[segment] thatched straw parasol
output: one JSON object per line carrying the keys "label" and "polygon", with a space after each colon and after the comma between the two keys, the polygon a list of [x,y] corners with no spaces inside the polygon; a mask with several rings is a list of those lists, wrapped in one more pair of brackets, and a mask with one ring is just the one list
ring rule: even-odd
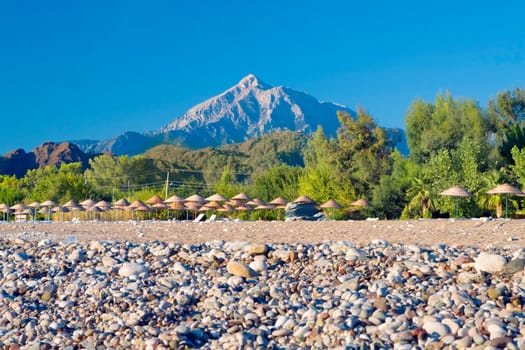
{"label": "thatched straw parasol", "polygon": [[79,205],[76,201],[72,200],[69,201],[62,205],[64,207],[70,208],[73,207],[78,207]]}
{"label": "thatched straw parasol", "polygon": [[327,209],[339,209],[343,208],[339,203],[332,199],[331,199],[326,202],[320,205],[320,208]]}
{"label": "thatched straw parasol", "polygon": [[170,203],[170,208],[176,211],[178,210],[179,211],[187,210],[187,208],[184,203],[185,202],[178,201]]}
{"label": "thatched straw parasol", "polygon": [[140,200],[135,200],[127,207],[129,207],[134,210],[139,207],[147,207],[149,210],[149,208],[145,203]]}
{"label": "thatched straw parasol", "polygon": [[105,211],[96,205],[93,205],[87,209],[88,213],[88,217],[89,217],[89,213],[93,213],[93,220],[97,219],[96,218],[97,213],[101,213]]}
{"label": "thatched straw parasol", "polygon": [[87,208],[89,208],[95,205],[97,203],[93,200],[91,199],[87,199],[79,203],[82,207]]}
{"label": "thatched straw parasol", "polygon": [[41,203],[42,208],[43,207],[53,207],[57,205],[57,203],[51,200],[47,200]]}
{"label": "thatched straw parasol", "polygon": [[369,207],[369,203],[364,199],[359,199],[350,204],[350,206],[359,207],[366,208],[364,207]]}
{"label": "thatched straw parasol", "polygon": [[192,211],[194,214],[195,217],[196,215],[198,210],[202,207],[203,203],[204,202],[192,201],[185,201],[184,204],[188,211]]}
{"label": "thatched straw parasol", "polygon": [[463,188],[459,186],[454,186],[440,193],[440,195],[442,195],[456,197],[456,219],[459,215],[459,197],[471,197],[472,195],[467,191]]}
{"label": "thatched straw parasol", "polygon": [[4,221],[8,219],[8,215],[11,213],[11,209],[7,204],[3,203],[1,204],[0,205],[0,212],[4,213],[3,214],[3,219]]}
{"label": "thatched straw parasol", "polygon": [[114,203],[115,206],[120,207],[126,207],[130,205],[130,203],[124,198],[121,199]]}
{"label": "thatched straw parasol", "polygon": [[269,204],[277,206],[275,207],[278,208],[285,208],[288,203],[288,201],[281,197],[278,197],[268,203]]}
{"label": "thatched straw parasol", "polygon": [[247,195],[247,194],[243,192],[244,193],[240,193],[231,198],[232,200],[236,200],[247,201],[251,200],[251,197]]}
{"label": "thatched straw parasol", "polygon": [[10,208],[13,210],[17,212],[20,212],[28,208],[28,207],[23,204],[19,203],[14,205]]}
{"label": "thatched straw parasol", "polygon": [[519,195],[517,196],[525,195],[521,190],[515,187],[510,185],[511,184],[504,183],[486,192],[490,195],[496,195],[505,194],[505,217],[508,218],[508,198],[509,194],[512,195]]}
{"label": "thatched straw parasol", "polygon": [[53,210],[51,211],[59,213],[69,212],[69,209],[67,207],[57,206],[51,209]]}
{"label": "thatched straw parasol", "polygon": [[231,198],[229,202],[230,203],[234,206],[239,206],[251,200],[251,197],[246,194],[247,193],[241,192],[243,193],[240,193]]}
{"label": "thatched straw parasol", "polygon": [[219,201],[212,200],[204,205],[204,207],[206,207],[210,209],[217,209],[222,207],[221,203],[219,203]]}
{"label": "thatched straw parasol", "polygon": [[169,204],[179,202],[184,202],[184,198],[181,197],[177,195],[174,195],[168,198],[169,199],[164,200],[164,203],[168,203]]}
{"label": "thatched straw parasol", "polygon": [[227,198],[226,198],[220,194],[219,193],[215,193],[215,194],[204,199],[207,201],[223,202],[227,201]]}
{"label": "thatched straw parasol", "polygon": [[187,198],[183,201],[187,203],[189,202],[203,204],[205,201],[205,199],[201,196],[197,194],[195,194]]}
{"label": "thatched straw parasol", "polygon": [[153,204],[162,203],[163,201],[163,200],[159,195],[155,195],[145,201],[145,203],[153,205]]}
{"label": "thatched straw parasol", "polygon": [[51,209],[50,208],[46,206],[47,207],[43,207],[39,209],[39,213],[47,216],[51,211]]}
{"label": "thatched straw parasol", "polygon": [[216,211],[221,208],[222,208],[222,205],[217,201],[211,201],[201,206],[198,210],[198,212]]}
{"label": "thatched straw parasol", "polygon": [[267,204],[267,203],[258,198],[256,198],[244,203],[247,205],[254,206],[252,207],[263,206]]}
{"label": "thatched straw parasol", "polygon": [[163,210],[170,209],[170,206],[165,203],[156,203],[152,205],[151,208],[155,210]]}
{"label": "thatched straw parasol", "polygon": [[236,211],[252,211],[253,209],[253,208],[247,205],[243,204],[240,205],[236,207],[235,208]]}
{"label": "thatched straw parasol", "polygon": [[[47,200],[41,203],[42,208],[43,207],[47,207],[48,209],[52,209],[50,208],[53,207],[57,205],[56,202],[55,202],[51,200]],[[48,221],[50,220],[50,216],[52,212],[52,210],[49,210],[46,215],[46,220]]]}
{"label": "thatched straw parasol", "polygon": [[293,199],[293,203],[303,203],[316,204],[316,202],[312,199],[309,197],[305,195],[302,195],[294,200]]}
{"label": "thatched straw parasol", "polygon": [[328,217],[330,213],[329,209],[340,209],[344,207],[341,205],[333,199],[329,199],[328,201],[320,205],[320,209],[321,208],[326,211],[327,215]]}
{"label": "thatched straw parasol", "polygon": [[100,208],[105,211],[111,209],[111,205],[106,201],[104,200],[102,200],[98,202],[94,205]]}
{"label": "thatched straw parasol", "polygon": [[225,212],[230,213],[235,211],[235,208],[229,204],[224,204],[222,207],[217,209],[218,212]]}
{"label": "thatched straw parasol", "polygon": [[68,212],[69,212],[69,209],[66,207],[57,206],[53,208],[52,207],[52,212],[59,213],[60,213],[60,221],[63,221],[63,213]]}

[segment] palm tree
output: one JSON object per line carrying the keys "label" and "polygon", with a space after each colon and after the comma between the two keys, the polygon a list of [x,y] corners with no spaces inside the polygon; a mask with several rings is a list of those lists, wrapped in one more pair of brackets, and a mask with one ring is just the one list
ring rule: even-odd
{"label": "palm tree", "polygon": [[[491,210],[495,210],[497,218],[501,218],[504,214],[504,209],[505,197],[501,195],[488,195],[487,191],[499,185],[508,181],[503,173],[497,170],[492,170],[486,173],[485,173],[482,179],[482,184],[480,189],[477,193],[477,203],[479,207]],[[513,208],[518,208],[518,202],[514,199],[509,198],[508,202]]]}
{"label": "palm tree", "polygon": [[416,211],[416,216],[421,215],[421,217],[426,218],[431,217],[431,213],[435,208],[432,198],[432,192],[429,185],[425,183],[422,179],[415,177],[412,186],[408,189],[407,194],[409,201],[406,208],[409,212]]}

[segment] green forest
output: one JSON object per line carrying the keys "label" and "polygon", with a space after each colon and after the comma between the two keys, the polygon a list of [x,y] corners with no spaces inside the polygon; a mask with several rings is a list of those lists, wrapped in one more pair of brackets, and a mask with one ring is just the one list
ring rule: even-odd
{"label": "green forest", "polygon": [[[184,198],[196,193],[205,196],[218,192],[229,198],[242,191],[267,202],[279,196],[291,201],[300,195],[307,195],[319,203],[334,199],[345,207],[335,214],[335,218],[348,218],[350,203],[363,197],[371,204],[363,215],[385,219],[451,217],[456,216],[456,198],[439,195],[443,191],[458,184],[473,195],[459,201],[459,217],[504,216],[505,196],[487,195],[487,191],[506,182],[518,188],[525,188],[525,91],[517,88],[500,93],[482,109],[477,101],[454,97],[449,93],[438,94],[432,103],[417,99],[409,106],[405,119],[405,128],[410,154],[404,157],[386,137],[385,131],[364,108],[358,108],[356,116],[338,112],[340,126],[336,136],[328,137],[320,126],[312,136],[291,132],[275,133],[239,144],[196,150],[191,150],[171,145],[158,146],[137,157],[101,155],[91,160],[89,169],[83,170],[80,163],[63,164],[59,167],[29,170],[23,178],[0,175],[0,203],[12,204],[51,200],[61,204],[72,199],[78,201],[90,198],[97,200],[115,201],[121,198],[145,200],[155,194],[165,198],[175,194]],[[508,202],[509,212],[516,216],[525,213],[525,198],[510,195]]]}

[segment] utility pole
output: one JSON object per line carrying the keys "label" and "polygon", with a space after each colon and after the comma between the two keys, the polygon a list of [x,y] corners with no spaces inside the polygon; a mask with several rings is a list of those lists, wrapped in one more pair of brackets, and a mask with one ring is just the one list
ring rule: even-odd
{"label": "utility pole", "polygon": [[128,199],[129,201],[131,197],[130,192],[130,182],[128,179]]}
{"label": "utility pole", "polygon": [[165,194],[165,199],[169,198],[168,197],[169,180],[169,171],[167,171],[166,183]]}

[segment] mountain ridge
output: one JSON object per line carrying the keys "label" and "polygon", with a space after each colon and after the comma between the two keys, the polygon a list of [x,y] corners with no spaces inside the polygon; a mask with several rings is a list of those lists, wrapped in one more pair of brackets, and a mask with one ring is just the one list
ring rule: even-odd
{"label": "mountain ridge", "polygon": [[59,166],[64,163],[80,162],[85,170],[89,165],[89,160],[97,155],[89,155],[83,152],[76,144],[69,142],[56,143],[54,142],[46,142],[41,145],[34,148],[31,152],[27,152],[21,148],[7,153],[3,156],[0,156],[0,174],[5,175],[13,175],[19,178],[25,176],[28,170],[39,168],[44,168],[47,166]]}
{"label": "mountain ridge", "polygon": [[355,116],[355,111],[342,105],[329,102],[321,102],[307,93],[282,86],[273,86],[265,82],[253,74],[248,74],[235,85],[215,96],[211,97],[187,110],[184,114],[174,119],[158,129],[144,132],[128,131],[112,138],[100,141],[86,140],[73,141],[86,153],[111,153],[117,155],[133,155],[140,154],[152,147],[162,144],[171,144],[194,149],[209,147],[218,147],[223,145],[241,142],[273,132],[284,131],[295,131],[309,134],[314,132],[320,124],[328,136],[335,136],[339,125],[336,111],[345,111]]}

